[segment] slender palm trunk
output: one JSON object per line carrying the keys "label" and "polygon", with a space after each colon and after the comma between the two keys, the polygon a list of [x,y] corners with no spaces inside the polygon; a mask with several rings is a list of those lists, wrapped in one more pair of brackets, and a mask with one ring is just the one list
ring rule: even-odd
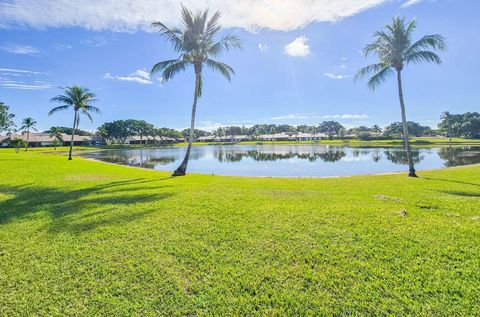
{"label": "slender palm trunk", "polygon": [[174,172],[172,176],[184,176],[186,173],[188,163],[191,149],[194,136],[196,109],[198,98],[199,91],[200,87],[200,78],[201,74],[200,72],[196,72],[195,88],[194,97],[192,108],[191,119],[191,125],[190,130],[187,150],[184,159],[178,168]]}
{"label": "slender palm trunk", "polygon": [[29,141],[30,133],[28,128],[27,130],[27,139],[25,151],[28,151],[29,145]]}
{"label": "slender palm trunk", "polygon": [[408,131],[408,127],[404,102],[403,96],[403,92],[401,76],[401,71],[398,69],[397,74],[398,88],[400,103],[402,119],[403,133],[404,144],[407,155],[407,157],[409,168],[409,177],[417,177],[411,153],[409,141]]}
{"label": "slender palm trunk", "polygon": [[76,130],[77,117],[78,115],[77,110],[75,110],[73,126],[72,131],[70,146],[69,152],[69,156],[68,160],[72,160],[72,153],[74,142],[75,128]]}
{"label": "slender palm trunk", "polygon": [[449,142],[451,145],[452,140],[451,127],[450,118],[447,118],[448,122],[448,128]]}

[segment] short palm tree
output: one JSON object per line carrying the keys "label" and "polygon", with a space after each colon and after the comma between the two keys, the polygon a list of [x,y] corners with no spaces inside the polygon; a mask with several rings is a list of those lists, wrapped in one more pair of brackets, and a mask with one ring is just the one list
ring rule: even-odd
{"label": "short palm tree", "polygon": [[170,28],[160,22],[155,22],[151,24],[158,29],[163,37],[173,44],[173,48],[180,55],[175,59],[160,62],[154,65],[151,71],[152,74],[161,73],[164,82],[168,81],[178,73],[185,70],[190,66],[193,66],[195,74],[195,85],[193,103],[192,107],[190,131],[187,150],[184,159],[178,168],[174,171],[173,176],[183,176],[186,172],[192,144],[194,137],[196,109],[198,99],[202,94],[203,83],[202,76],[202,72],[205,65],[214,71],[217,71],[230,81],[234,72],[233,68],[226,64],[213,59],[225,51],[235,48],[241,48],[242,44],[240,40],[237,36],[229,34],[222,37],[218,40],[214,39],[220,31],[221,27],[219,23],[220,13],[216,12],[209,20],[208,15],[208,10],[194,14],[186,8],[182,6],[182,28]]}
{"label": "short palm tree", "polygon": [[377,145],[379,141],[379,135],[382,131],[382,129],[377,125],[373,125],[371,129],[372,132],[376,134],[376,135]]}
{"label": "short palm tree", "polygon": [[20,128],[20,131],[26,132],[27,136],[25,150],[26,151],[28,151],[30,134],[31,130],[36,131],[38,130],[35,127],[37,123],[33,118],[29,117],[22,119],[22,124]]}
{"label": "short palm tree", "polygon": [[449,143],[453,142],[452,141],[451,126],[451,113],[447,111],[446,111],[441,114],[441,119],[446,121],[447,125],[447,131],[449,139]]}
{"label": "short palm tree", "polygon": [[90,113],[98,113],[100,112],[99,108],[91,105],[92,103],[96,101],[96,97],[89,89],[83,88],[79,86],[74,85],[74,86],[63,88],[64,93],[63,95],[59,95],[51,99],[51,102],[61,103],[63,105],[53,108],[47,115],[51,115],[57,112],[73,108],[74,112],[73,128],[72,131],[68,160],[72,160],[72,152],[74,141],[74,136],[79,124],[80,116],[82,114],[86,116],[90,121],[94,121],[93,120]]}
{"label": "short palm tree", "polygon": [[62,141],[63,143],[63,130],[59,127],[51,127],[48,132],[49,132],[49,134],[50,138],[54,138],[54,142],[55,150],[56,150],[58,143],[59,145]]}
{"label": "short palm tree", "polygon": [[372,54],[378,58],[378,63],[370,65],[358,71],[355,79],[361,78],[372,75],[369,79],[368,86],[373,90],[384,81],[386,80],[396,71],[402,119],[403,136],[409,167],[409,176],[416,177],[416,173],[410,150],[407,122],[404,101],[402,83],[402,71],[406,65],[427,62],[441,63],[441,58],[433,51],[440,51],[446,49],[446,43],[444,37],[438,34],[424,36],[419,40],[415,42],[412,41],[412,34],[416,27],[416,22],[412,21],[407,24],[404,19],[398,17],[393,19],[392,24],[386,26],[385,30],[374,32],[374,41],[363,49],[363,53],[367,57]]}

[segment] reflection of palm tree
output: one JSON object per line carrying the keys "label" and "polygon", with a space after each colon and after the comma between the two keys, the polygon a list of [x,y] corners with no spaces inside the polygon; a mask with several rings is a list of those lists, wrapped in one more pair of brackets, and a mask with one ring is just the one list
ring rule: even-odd
{"label": "reflection of palm tree", "polygon": [[372,153],[372,160],[377,163],[378,162],[381,160],[382,156],[380,151],[376,151]]}
{"label": "reflection of palm tree", "polygon": [[318,156],[320,158],[325,162],[336,162],[340,160],[347,155],[346,154],[344,151],[337,151],[331,150],[324,153],[319,153]]}
{"label": "reflection of palm tree", "polygon": [[355,78],[360,78],[365,77],[371,74],[373,75],[368,82],[368,86],[373,90],[396,71],[398,89],[402,119],[403,136],[409,168],[409,177],[417,177],[410,151],[409,139],[402,84],[402,71],[406,65],[427,62],[441,63],[440,57],[433,51],[446,49],[446,45],[444,37],[440,35],[426,35],[416,42],[412,44],[412,34],[416,27],[416,21],[406,24],[404,19],[397,18],[393,19],[392,24],[386,26],[386,31],[379,31],[374,34],[375,41],[365,47],[363,51],[366,56],[373,54],[377,56],[379,61],[377,64],[370,65],[360,70],[357,74]]}
{"label": "reflection of palm tree", "polygon": [[[386,150],[388,151],[384,151],[384,153],[387,159],[395,164],[400,165],[408,165],[409,163],[409,157],[408,157],[406,152],[397,150]],[[415,164],[420,163],[423,159],[423,158],[418,150],[414,150],[410,152],[410,158]]]}

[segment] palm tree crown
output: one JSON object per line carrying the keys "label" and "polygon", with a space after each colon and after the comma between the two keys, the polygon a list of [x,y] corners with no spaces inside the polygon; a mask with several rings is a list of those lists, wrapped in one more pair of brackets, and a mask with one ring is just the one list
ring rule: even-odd
{"label": "palm tree crown", "polygon": [[402,18],[397,17],[393,19],[392,24],[385,26],[385,30],[374,32],[374,41],[363,49],[363,52],[366,57],[373,55],[377,57],[378,63],[370,65],[364,68],[360,69],[355,77],[355,80],[371,75],[367,85],[373,90],[380,84],[387,79],[393,74],[393,69],[399,72],[407,65],[414,63],[434,62],[441,65],[441,58],[433,51],[441,51],[446,49],[446,42],[443,36],[438,34],[424,36],[419,40],[413,43],[412,38],[413,31],[417,28],[415,20],[408,23]]}
{"label": "palm tree crown", "polygon": [[21,124],[20,130],[26,131],[28,132],[31,130],[37,131],[36,130],[35,126],[37,123],[33,118],[29,117],[22,119],[22,126]]}
{"label": "palm tree crown", "polygon": [[187,69],[189,65],[193,66],[196,74],[200,74],[200,80],[198,90],[196,93],[197,97],[201,97],[203,83],[201,73],[204,65],[215,71],[219,72],[230,81],[235,72],[232,67],[222,62],[213,59],[225,51],[234,48],[242,48],[242,41],[235,35],[229,34],[222,37],[216,42],[215,37],[221,29],[219,22],[220,14],[218,11],[208,20],[208,10],[194,14],[186,8],[182,6],[182,20],[183,28],[169,28],[159,21],[151,24],[158,29],[165,38],[173,44],[174,49],[179,55],[177,59],[168,60],[155,64],[151,71],[152,74],[160,72],[164,82],[168,81],[178,73]]}
{"label": "palm tree crown", "polygon": [[73,108],[74,112],[74,116],[73,125],[70,143],[69,156],[68,160],[72,160],[72,153],[74,142],[74,138],[75,132],[78,127],[80,119],[80,114],[85,115],[91,121],[93,121],[90,112],[99,113],[100,109],[90,104],[96,101],[96,96],[88,89],[75,85],[61,89],[65,90],[63,95],[59,95],[51,99],[51,102],[61,103],[63,105],[53,108],[47,115],[51,115],[57,112]]}
{"label": "palm tree crown", "polygon": [[[71,106],[75,112],[80,111],[84,115],[91,121],[93,121],[90,112],[99,113],[100,109],[90,104],[96,101],[96,96],[89,89],[74,85],[69,87],[61,88],[65,91],[63,95],[59,95],[51,99],[51,102],[61,103],[63,105],[53,108],[47,115],[51,115],[57,112],[69,109]],[[76,122],[77,128],[79,122],[80,116],[77,116]]]}

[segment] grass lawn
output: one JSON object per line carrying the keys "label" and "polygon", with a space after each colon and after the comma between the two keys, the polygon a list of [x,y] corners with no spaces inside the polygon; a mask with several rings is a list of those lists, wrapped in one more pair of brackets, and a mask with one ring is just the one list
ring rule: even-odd
{"label": "grass lawn", "polygon": [[204,315],[217,316],[385,315],[474,316],[480,311],[480,165],[420,173],[421,179],[406,178],[405,174],[327,179],[282,179],[227,177],[199,175],[171,179],[167,173],[125,167],[77,158],[67,162],[66,157],[34,151],[15,153],[12,149],[0,150],[0,315],[22,315],[187,316]]}

